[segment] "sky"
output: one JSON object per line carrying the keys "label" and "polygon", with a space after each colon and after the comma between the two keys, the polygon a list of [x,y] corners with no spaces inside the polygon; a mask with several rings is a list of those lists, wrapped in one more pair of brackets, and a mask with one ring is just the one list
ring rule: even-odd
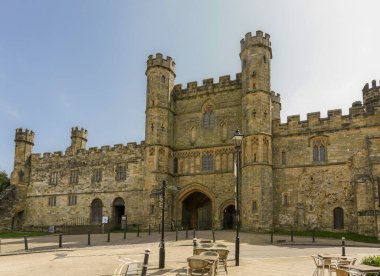
{"label": "sky", "polygon": [[34,153],[64,150],[70,145],[70,127],[78,126],[88,129],[88,147],[144,141],[146,77],[145,73],[147,56],[158,52],[172,57],[176,64],[176,82],[186,87],[186,82],[197,81],[200,85],[203,79],[212,78],[217,82],[219,76],[230,74],[232,80],[241,69],[239,56],[241,40],[247,32],[263,31],[271,35],[273,56],[272,63],[272,90],[281,94],[282,104],[281,118],[284,123],[289,115],[300,114],[303,121],[309,112],[321,111],[321,117],[327,117],[327,110],[341,108],[346,115],[353,101],[362,100],[362,89],[365,83],[380,79],[380,23],[379,19],[380,1],[328,0],[309,1],[299,0],[237,0],[231,1],[221,0],[163,1],[151,0],[67,0],[63,1],[41,0],[26,0],[22,1],[0,0],[0,169],[10,173],[13,167],[15,128],[31,128],[35,133]]}

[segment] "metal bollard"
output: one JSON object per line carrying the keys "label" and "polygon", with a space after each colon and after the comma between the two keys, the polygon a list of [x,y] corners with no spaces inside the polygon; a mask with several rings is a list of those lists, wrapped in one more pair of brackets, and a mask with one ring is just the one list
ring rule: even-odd
{"label": "metal bollard", "polygon": [[150,249],[146,249],[145,252],[143,264],[141,275],[141,276],[145,276],[147,275],[148,263],[150,253]]}
{"label": "metal bollard", "polygon": [[345,237],[342,237],[342,256],[346,256],[345,251]]}
{"label": "metal bollard", "polygon": [[26,234],[24,237],[24,242],[25,250],[28,250],[28,242]]}
{"label": "metal bollard", "polygon": [[140,227],[138,223],[137,228],[137,237],[141,236],[140,235]]}
{"label": "metal bollard", "polygon": [[273,244],[273,239],[274,233],[275,232],[271,231],[270,239],[270,243]]}
{"label": "metal bollard", "polygon": [[193,232],[193,240],[196,236],[196,229],[194,227]]}
{"label": "metal bollard", "polygon": [[312,233],[312,242],[315,243],[315,230],[313,230]]}
{"label": "metal bollard", "polygon": [[151,235],[151,225],[149,225],[148,228],[148,235]]}
{"label": "metal bollard", "polygon": [[175,230],[176,232],[176,241],[178,241],[178,228],[177,226]]}
{"label": "metal bollard", "polygon": [[195,238],[193,238],[193,255],[197,254],[195,252],[195,251],[197,243],[197,239]]}
{"label": "metal bollard", "polygon": [[293,229],[291,229],[291,242],[295,241],[294,240],[293,235]]}
{"label": "metal bollard", "polygon": [[0,254],[1,252],[1,245],[2,239],[0,237]]}
{"label": "metal bollard", "polygon": [[212,235],[214,244],[215,242],[215,233],[213,228],[212,230]]}
{"label": "metal bollard", "polygon": [[186,239],[188,239],[188,226],[186,226]]}
{"label": "metal bollard", "polygon": [[126,240],[126,228],[124,228],[123,239]]}
{"label": "metal bollard", "polygon": [[107,236],[107,242],[110,242],[110,231],[108,231]]}
{"label": "metal bollard", "polygon": [[88,231],[88,246],[92,245],[91,244],[91,235],[90,237],[91,233],[92,232]]}
{"label": "metal bollard", "polygon": [[62,248],[62,234],[59,234],[59,248]]}

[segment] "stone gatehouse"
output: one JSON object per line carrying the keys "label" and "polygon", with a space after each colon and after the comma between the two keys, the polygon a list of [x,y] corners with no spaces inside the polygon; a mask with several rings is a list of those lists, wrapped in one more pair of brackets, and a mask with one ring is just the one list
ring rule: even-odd
{"label": "stone gatehouse", "polygon": [[294,227],[300,229],[316,228],[331,231],[348,231],[374,236],[379,235],[380,169],[380,84],[374,81],[362,89],[363,100],[353,102],[348,115],[343,115],[340,109],[328,111],[327,117],[321,117],[320,112],[307,114],[307,120],[301,121],[299,115],[289,116],[286,123],[280,123],[281,95],[271,91],[271,72],[272,49],[269,35],[257,30],[255,36],[248,32],[240,43],[241,72],[233,79],[229,76],[221,76],[215,84],[213,79],[205,79],[201,85],[191,81],[184,87],[175,83],[175,64],[172,58],[158,54],[148,57],[146,73],[147,79],[145,141],[138,144],[132,143],[86,149],[87,130],[78,128],[71,129],[71,145],[63,152],[33,154],[34,131],[16,129],[14,170],[11,176],[12,183],[17,189],[18,200],[12,200],[14,206],[2,212],[9,220],[3,220],[2,228],[59,225],[80,222],[100,224],[102,216],[108,216],[112,225],[120,225],[121,216],[126,215],[129,223],[159,225],[161,213],[159,200],[151,195],[152,190],[159,188],[164,179],[168,185],[166,219],[167,228],[171,223],[192,228],[205,229],[209,228],[224,229],[233,228],[235,221],[235,182],[234,170],[235,150],[231,137],[238,127],[243,134],[241,165],[241,227],[246,230],[263,231],[278,228]]}

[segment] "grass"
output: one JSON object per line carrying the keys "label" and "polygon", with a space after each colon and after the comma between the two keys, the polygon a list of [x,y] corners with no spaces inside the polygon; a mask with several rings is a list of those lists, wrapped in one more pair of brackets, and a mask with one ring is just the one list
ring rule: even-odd
{"label": "grass", "polygon": [[[317,229],[314,233],[316,238],[317,237],[332,238],[341,239],[343,236],[347,240],[362,242],[371,243],[379,243],[379,242],[376,237],[374,237],[366,236],[355,233],[330,232],[326,231],[317,231]],[[293,235],[296,236],[306,236],[311,237],[312,235],[312,231],[299,231],[293,230]],[[274,233],[275,234],[285,235],[289,235],[291,234],[291,230],[280,229],[276,229]]]}
{"label": "grass", "polygon": [[30,232],[25,232],[19,231],[21,232],[0,232],[0,238],[14,238],[21,237],[25,236],[25,235],[29,237],[40,236],[48,235],[51,233],[45,232],[36,231]]}

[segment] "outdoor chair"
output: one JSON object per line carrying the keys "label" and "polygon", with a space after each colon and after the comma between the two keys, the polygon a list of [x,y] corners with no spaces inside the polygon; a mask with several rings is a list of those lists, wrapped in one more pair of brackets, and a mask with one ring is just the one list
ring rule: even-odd
{"label": "outdoor chair", "polygon": [[209,256],[213,256],[218,257],[218,259],[215,264],[215,275],[219,274],[218,273],[219,256],[219,254],[217,252],[213,251],[205,251],[199,254],[202,255]]}
{"label": "outdoor chair", "polygon": [[212,274],[212,265],[209,261],[205,260],[193,259],[188,259],[188,271],[190,276],[211,276]]}
{"label": "outdoor chair", "polygon": [[331,276],[332,274],[332,272],[336,272],[336,269],[339,269],[340,266],[345,265],[354,265],[357,259],[355,258],[351,258],[353,259],[339,259],[331,263],[329,267],[329,275]]}
{"label": "outdoor chair", "polygon": [[323,259],[315,255],[312,256],[312,257],[314,261],[316,267],[315,268],[314,273],[313,271],[313,276],[318,276],[319,274],[319,270],[324,269],[329,269],[330,263],[331,265],[331,260],[329,259],[324,260],[324,262],[323,263]]}
{"label": "outdoor chair", "polygon": [[219,248],[215,250],[219,255],[219,265],[223,265],[226,272],[227,272],[227,257],[229,253],[229,250],[221,248]]}

